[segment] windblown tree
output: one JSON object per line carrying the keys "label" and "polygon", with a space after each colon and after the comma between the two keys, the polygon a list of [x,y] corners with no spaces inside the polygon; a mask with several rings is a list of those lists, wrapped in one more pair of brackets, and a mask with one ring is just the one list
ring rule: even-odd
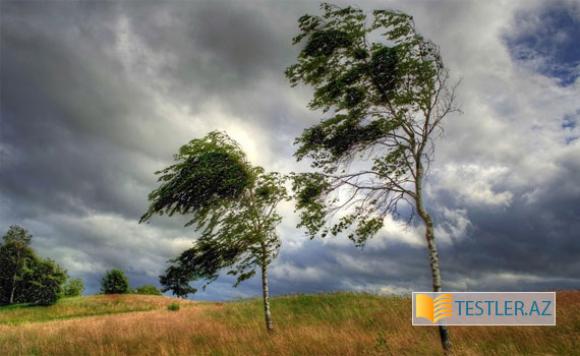
{"label": "windblown tree", "polygon": [[225,134],[213,131],[203,138],[194,140],[183,146],[175,157],[176,163],[158,173],[160,186],[149,195],[151,205],[140,221],[148,221],[154,214],[181,215],[190,215],[191,219],[185,226],[192,225],[202,234],[195,242],[193,247],[183,252],[172,264],[161,279],[163,285],[180,294],[194,292],[195,289],[183,284],[184,280],[205,280],[207,284],[215,280],[223,269],[236,278],[235,286],[255,275],[258,266],[261,271],[265,320],[268,332],[273,330],[269,298],[268,266],[277,255],[280,247],[280,240],[276,232],[276,227],[282,219],[276,211],[277,204],[289,198],[285,188],[285,177],[277,173],[266,173],[262,168],[251,165],[237,143]]}
{"label": "windblown tree", "polygon": [[[359,9],[351,7],[342,8],[328,4],[322,4],[322,16],[303,15],[299,20],[299,33],[294,39],[294,44],[304,43],[297,62],[286,70],[286,74],[293,86],[300,83],[312,86],[315,92],[309,105],[311,109],[324,111],[325,116],[319,123],[305,130],[297,140],[296,159],[310,158],[315,172],[295,175],[293,183],[301,219],[300,226],[305,227],[310,237],[345,234],[359,246],[378,233],[388,214],[400,219],[405,215],[409,224],[417,215],[424,224],[434,291],[441,292],[441,277],[432,216],[425,208],[423,190],[424,178],[433,154],[433,138],[445,117],[456,109],[453,104],[455,86],[450,87],[448,73],[444,66],[437,46],[416,31],[412,17],[399,11],[375,10],[370,17]],[[449,351],[450,345],[447,329],[440,326],[440,335],[444,349]]]}

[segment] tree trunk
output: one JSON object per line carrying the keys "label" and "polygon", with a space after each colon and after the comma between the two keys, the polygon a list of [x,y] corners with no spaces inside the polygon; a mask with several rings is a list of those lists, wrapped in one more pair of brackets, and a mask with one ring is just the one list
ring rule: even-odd
{"label": "tree trunk", "polygon": [[[423,173],[422,166],[419,162],[417,169],[416,186],[416,205],[417,211],[425,226],[425,236],[428,248],[429,257],[433,284],[433,292],[441,292],[442,286],[439,259],[434,233],[433,222],[431,216],[425,209],[423,204],[422,187],[422,175]],[[439,332],[442,346],[445,354],[449,354],[451,349],[451,344],[448,330],[446,326],[440,325],[439,328]]]}
{"label": "tree trunk", "polygon": [[15,287],[15,283],[13,280],[13,285],[12,285],[10,297],[9,304],[13,304],[14,303]]}
{"label": "tree trunk", "polygon": [[20,268],[19,267],[21,261],[20,260],[20,251],[16,249],[16,257],[13,275],[12,276],[11,290],[10,295],[9,304],[13,304],[14,302],[14,298],[16,286],[16,278]]}
{"label": "tree trunk", "polygon": [[268,279],[268,264],[266,256],[266,249],[264,245],[262,247],[263,251],[262,264],[261,262],[262,276],[263,302],[264,308],[265,321],[268,332],[273,332],[273,324],[271,315],[270,304],[269,282]]}
{"label": "tree trunk", "polygon": [[[433,292],[441,292],[441,278],[438,253],[434,238],[433,225],[430,215],[424,210],[422,218],[426,227],[426,237],[428,248],[431,269],[433,284]],[[439,330],[442,346],[446,354],[450,352],[451,344],[447,327],[440,325]]]}

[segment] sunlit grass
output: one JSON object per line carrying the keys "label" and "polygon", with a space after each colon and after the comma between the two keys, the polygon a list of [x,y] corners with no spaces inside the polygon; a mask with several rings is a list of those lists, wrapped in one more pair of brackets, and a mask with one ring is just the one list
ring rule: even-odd
{"label": "sunlit grass", "polygon": [[94,295],[96,296],[66,298],[60,299],[57,304],[49,307],[39,306],[17,305],[0,307],[0,325],[5,324],[9,324],[14,325],[26,322],[40,322],[53,320],[68,319],[77,317],[101,315],[141,311],[155,310],[166,306],[176,300],[170,298],[155,296],[131,295]]}
{"label": "sunlit grass", "polygon": [[[0,320],[19,320],[20,325],[0,325],[0,349],[3,355],[232,355],[423,355],[438,354],[440,350],[437,329],[430,327],[412,327],[410,322],[411,310],[410,299],[398,297],[381,297],[362,294],[338,293],[319,295],[299,295],[273,298],[272,305],[276,331],[272,336],[265,331],[260,299],[246,300],[227,303],[187,303],[178,311],[168,311],[167,307],[174,299],[159,297],[123,296],[108,304],[112,312],[121,314],[95,316],[47,322],[22,322],[22,316],[5,316],[19,310],[15,308],[0,309]],[[580,346],[580,292],[564,292],[558,294],[558,327],[455,327],[451,329],[455,353],[463,355],[511,355],[515,354],[558,355],[576,355]],[[26,318],[31,321],[35,312],[42,321],[48,315],[77,308],[87,311],[94,307],[104,313],[106,303],[97,297],[88,297],[64,302],[44,310],[31,307]],[[154,310],[135,313],[137,305]],[[122,313],[123,308],[134,313]]]}

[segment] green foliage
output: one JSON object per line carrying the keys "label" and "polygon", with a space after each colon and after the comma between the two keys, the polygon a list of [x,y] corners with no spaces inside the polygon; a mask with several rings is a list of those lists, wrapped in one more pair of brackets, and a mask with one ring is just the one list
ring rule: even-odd
{"label": "green foliage", "polygon": [[3,241],[5,245],[13,245],[20,248],[24,248],[30,245],[32,239],[32,235],[28,233],[25,229],[16,225],[12,225],[3,237]]}
{"label": "green foliage", "polygon": [[[416,31],[412,17],[401,12],[388,10],[374,10],[370,16],[358,8],[321,4],[321,16],[305,15],[299,19],[299,33],[294,39],[294,44],[304,43],[296,63],[287,68],[286,75],[293,86],[303,83],[315,89],[309,108],[327,113],[320,123],[308,128],[296,139],[298,160],[309,158],[316,173],[298,174],[293,176],[293,185],[301,220],[299,225],[306,228],[310,236],[336,234],[349,230],[348,236],[359,246],[380,230],[385,216],[390,213],[397,214],[398,203],[413,204],[417,197],[415,190],[424,173],[423,163],[430,151],[430,137],[442,118],[453,110],[453,92],[446,87],[448,75],[444,68],[437,46]],[[340,209],[343,215],[335,222],[327,226]]]}
{"label": "green foliage", "polygon": [[[149,197],[151,204],[147,213],[141,219],[146,222],[153,214],[169,213],[190,214],[194,217],[187,225],[194,225],[201,235],[192,248],[182,253],[178,258],[174,259],[164,275],[159,277],[164,291],[171,291],[176,295],[182,297],[197,290],[188,284],[194,280],[204,280],[208,283],[216,279],[221,269],[236,277],[236,285],[254,275],[256,266],[267,265],[277,254],[280,242],[275,230],[281,218],[274,210],[278,203],[289,198],[285,188],[286,177],[276,173],[267,173],[260,167],[255,167],[250,164],[236,142],[223,133],[211,132],[205,138],[195,139],[181,148],[179,154],[175,156],[177,163],[160,172],[160,187],[152,192]],[[208,164],[203,163],[207,157],[211,157]]]}
{"label": "green foliage", "polygon": [[26,276],[36,262],[37,258],[33,250],[29,246],[32,236],[20,226],[11,226],[8,231],[3,237],[3,242],[0,246],[0,304],[10,304],[15,302],[19,297],[21,291],[26,284]]}
{"label": "green foliage", "polygon": [[300,221],[298,227],[306,227],[312,238],[323,226],[326,213],[326,207],[319,197],[330,188],[329,183],[323,175],[315,173],[309,173],[305,174],[292,175],[293,189],[295,193],[296,204],[296,208],[300,213]]}
{"label": "green foliage", "polygon": [[159,276],[159,280],[162,287],[161,291],[164,292],[171,291],[172,294],[180,298],[186,298],[188,294],[193,294],[197,292],[196,288],[191,287],[189,283],[194,279],[194,272],[190,269],[174,260],[174,265],[170,265],[166,270],[164,274]]}
{"label": "green foliage", "polygon": [[225,269],[229,275],[236,277],[235,286],[253,276],[258,265],[267,264],[277,255],[280,245],[280,241],[275,229],[282,218],[275,212],[275,207],[280,201],[288,198],[284,184],[285,178],[277,173],[264,174],[262,168],[253,168],[256,175],[253,185],[246,188],[245,194],[237,202],[236,207],[223,212],[213,231],[204,233],[195,243],[193,247],[185,251],[177,258],[173,260],[165,275],[161,276],[160,281],[165,287],[163,291],[172,290],[175,295],[194,293],[197,290],[184,281],[205,280],[204,288],[218,277],[220,271]]}
{"label": "green foliage", "polygon": [[101,282],[101,292],[105,294],[124,294],[129,292],[129,284],[128,279],[123,271],[118,269],[112,269],[106,273]]}
{"label": "green foliage", "polygon": [[155,286],[150,284],[146,284],[135,289],[134,292],[135,294],[146,295],[154,295],[161,296],[162,294],[160,290]]}
{"label": "green foliage", "polygon": [[26,303],[40,305],[51,305],[57,302],[62,293],[62,286],[68,277],[65,270],[52,260],[48,259],[36,259],[33,267],[27,270],[25,278],[26,282],[17,300],[20,303]]}
{"label": "green foliage", "polygon": [[170,311],[179,311],[180,309],[180,305],[177,303],[172,303],[168,305],[167,308]]}
{"label": "green foliage", "polygon": [[203,228],[206,224],[210,230],[214,221],[220,213],[230,208],[243,193],[244,189],[251,184],[254,176],[244,154],[236,143],[223,133],[215,131],[200,139],[195,139],[180,148],[179,153],[174,156],[177,163],[155,173],[159,175],[160,186],[149,195],[149,200],[152,202],[148,210],[141,218],[141,222],[147,221],[154,214],[166,214],[170,216],[176,213],[183,215],[193,213],[193,219],[189,222]]}
{"label": "green foliage", "polygon": [[69,279],[63,288],[63,295],[66,297],[74,297],[81,296],[85,288],[83,281],[79,278],[75,278],[77,279]]}
{"label": "green foliage", "polygon": [[67,277],[66,271],[53,261],[48,259],[43,259],[37,256],[29,245],[32,237],[26,230],[18,226],[11,226],[3,238],[3,242],[0,246],[0,304],[26,303],[40,305],[47,305],[54,304],[62,294],[62,285]]}

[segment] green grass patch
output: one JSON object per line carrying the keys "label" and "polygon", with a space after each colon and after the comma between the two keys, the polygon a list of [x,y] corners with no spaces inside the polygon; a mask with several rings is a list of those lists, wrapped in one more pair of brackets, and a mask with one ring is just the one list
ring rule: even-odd
{"label": "green grass patch", "polygon": [[53,320],[60,320],[81,317],[93,316],[122,313],[153,310],[161,308],[170,303],[170,298],[151,296],[114,295],[98,295],[94,296],[65,298],[59,300],[57,304],[50,306],[13,305],[0,307],[0,325],[16,325],[28,322],[43,322]]}
{"label": "green grass patch", "polygon": [[[392,325],[385,325],[381,316],[387,311],[400,313],[402,318],[408,318],[408,311],[410,307],[410,300],[407,298],[392,296],[388,298],[369,294],[342,292],[338,293],[313,295],[304,294],[276,297],[271,300],[271,306],[276,324],[289,326],[302,323],[315,324],[319,323],[328,325],[339,324],[346,322],[358,322],[373,330],[377,328],[389,329]],[[232,323],[238,326],[245,326],[248,322],[256,320],[256,315],[262,315],[263,307],[261,298],[255,298],[226,303],[223,309],[211,312],[212,317],[219,321]]]}

